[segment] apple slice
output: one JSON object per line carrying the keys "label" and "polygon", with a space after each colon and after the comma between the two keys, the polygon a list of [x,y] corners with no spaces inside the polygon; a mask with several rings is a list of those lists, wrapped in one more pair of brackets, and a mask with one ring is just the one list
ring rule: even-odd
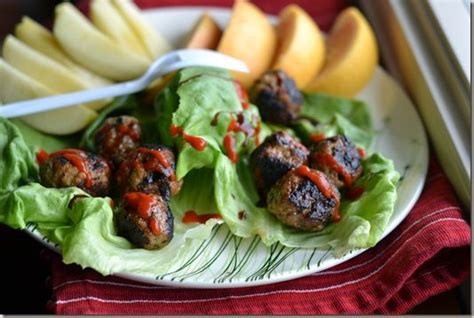
{"label": "apple slice", "polygon": [[98,75],[93,73],[74,62],[69,58],[61,48],[59,44],[50,31],[45,28],[41,25],[28,17],[23,17],[22,21],[15,27],[15,36],[20,40],[32,48],[67,67],[69,69],[82,79],[82,81],[92,88],[110,85],[112,82]]}
{"label": "apple slice", "polygon": [[325,58],[325,46],[324,39],[318,27],[311,17],[300,7],[294,4],[285,7],[279,15],[280,21],[277,28],[278,43],[278,47],[274,63],[272,69],[280,69],[284,71],[295,80],[298,88],[302,89],[311,81],[322,68]]}
{"label": "apple slice", "polygon": [[[34,128],[46,133],[58,135],[65,135],[74,133],[80,131],[93,121],[97,117],[97,113],[84,106],[79,105],[66,108],[21,117],[21,119]],[[3,78],[0,82],[0,100],[5,103],[9,103],[24,100],[48,96],[54,94],[54,92],[8,64],[0,58],[0,78]]]}
{"label": "apple slice", "polygon": [[261,10],[251,3],[246,1],[236,1],[234,7],[230,22],[223,35],[218,47],[218,51],[239,59],[245,62],[250,70],[250,74],[238,73],[233,73],[234,78],[240,81],[246,88],[250,87],[257,78],[271,66],[277,43],[277,37],[274,29]]}
{"label": "apple slice", "polygon": [[139,9],[132,1],[126,0],[112,0],[113,5],[115,6],[125,20],[127,21],[129,26],[135,33],[141,41],[143,45],[146,49],[151,59],[154,60],[158,57],[171,50],[172,48],[168,42],[141,14]]}
{"label": "apple slice", "polygon": [[[59,93],[63,93],[82,90],[89,88],[89,86],[68,69],[64,66],[46,56],[31,48],[14,37],[9,34],[4,43],[2,52],[5,61],[15,68],[42,84],[53,91]],[[99,109],[107,104],[110,101],[99,101],[89,103],[90,107],[94,109]]]}
{"label": "apple slice", "polygon": [[61,3],[56,8],[56,13],[53,30],[53,33],[62,47],[70,57],[83,66],[104,77],[114,80],[121,81],[133,79],[142,75],[147,69],[150,63],[148,59],[128,51],[116,43],[98,30],[70,3]]}
{"label": "apple slice", "polygon": [[189,38],[185,47],[188,48],[193,48],[216,49],[217,47],[222,34],[221,30],[213,18],[206,13],[204,13],[193,28],[190,34]]}
{"label": "apple slice", "polygon": [[109,0],[92,0],[90,8],[90,17],[94,25],[101,31],[116,42],[116,43],[124,48],[144,57],[151,60],[146,50],[143,46],[140,40],[129,26],[127,22],[123,19],[121,15]]}

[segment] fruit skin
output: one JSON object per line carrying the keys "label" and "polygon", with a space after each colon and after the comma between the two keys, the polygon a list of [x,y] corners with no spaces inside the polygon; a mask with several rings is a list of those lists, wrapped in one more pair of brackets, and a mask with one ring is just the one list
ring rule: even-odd
{"label": "fruit skin", "polygon": [[153,60],[162,55],[172,50],[172,46],[168,42],[144,17],[142,17],[140,10],[132,1],[126,0],[112,0],[112,4],[115,6],[117,10],[128,23],[129,27],[134,31],[136,36],[140,39],[142,44],[148,53],[149,57]]}
{"label": "fruit skin", "polygon": [[66,53],[78,63],[96,73],[100,75],[113,80],[122,81],[130,80],[141,76],[147,69],[150,63],[148,59],[128,51],[117,44],[98,30],[70,3],[62,3],[56,6],[53,33]]}
{"label": "fruit skin", "polygon": [[223,35],[218,47],[218,51],[233,57],[240,59],[246,63],[250,70],[250,74],[233,72],[234,78],[241,82],[245,88],[249,88],[258,77],[271,66],[277,43],[276,32],[261,10],[251,3],[244,1],[237,1],[234,6],[231,19]]}
{"label": "fruit skin", "polygon": [[[44,85],[51,90],[58,93],[64,93],[83,90],[89,88],[88,85],[67,68],[59,63],[31,48],[14,37],[9,34],[4,43],[2,53],[6,62],[18,70]],[[87,104],[93,109],[100,109],[106,105],[109,101],[98,101]]]}
{"label": "fruit skin", "polygon": [[[56,135],[65,135],[74,133],[80,131],[88,125],[97,117],[97,113],[81,105],[70,107],[21,117],[22,120],[34,128],[43,132]],[[8,103],[53,95],[56,93],[19,71],[0,59],[0,93],[0,101],[4,103]]]}
{"label": "fruit skin", "polygon": [[353,97],[369,82],[378,63],[378,49],[375,35],[369,24],[360,11],[354,7],[350,7],[341,12],[337,18],[331,30],[327,40],[327,52],[325,65],[321,71],[316,77],[304,90],[311,92],[320,92],[347,97]]}
{"label": "fruit skin", "polygon": [[146,58],[147,59],[151,60],[146,50],[143,46],[140,40],[131,29],[127,22],[112,4],[110,0],[92,0],[90,7],[90,18],[94,25],[103,33],[116,42],[120,46]]}
{"label": "fruit skin", "polygon": [[324,39],[318,27],[311,17],[300,7],[294,4],[285,7],[279,15],[280,21],[277,27],[278,45],[277,51],[272,69],[279,69],[284,71],[295,80],[297,87],[301,89],[307,85],[317,74],[321,69],[324,63],[326,50],[325,46]]}
{"label": "fruit skin", "polygon": [[25,16],[15,29],[15,36],[21,41],[37,51],[45,55],[66,67],[73,72],[76,76],[80,77],[83,82],[92,88],[110,85],[112,82],[100,76],[89,71],[71,60],[61,48],[59,44],[51,32],[41,25],[28,17]]}
{"label": "fruit skin", "polygon": [[212,49],[216,49],[222,36],[222,32],[215,20],[206,13],[204,13],[200,18],[194,27],[192,31],[185,47],[188,48],[197,48]]}

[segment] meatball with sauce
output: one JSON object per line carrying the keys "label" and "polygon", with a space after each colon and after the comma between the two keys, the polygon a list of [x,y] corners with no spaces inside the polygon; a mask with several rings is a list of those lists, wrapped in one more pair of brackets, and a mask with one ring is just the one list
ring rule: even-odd
{"label": "meatball with sauce", "polygon": [[284,72],[280,70],[271,70],[263,74],[255,83],[251,89],[250,96],[252,103],[258,106],[262,119],[267,122],[286,125],[291,124],[297,117],[301,109],[303,102],[303,97],[301,93],[297,88],[295,82]]}
{"label": "meatball with sauce", "polygon": [[131,192],[142,192],[161,195],[166,199],[177,194],[181,188],[182,180],[176,180],[175,171],[175,157],[173,152],[170,148],[160,145],[144,145],[135,149],[128,154],[127,159],[122,162],[119,167],[116,174],[116,179],[118,188],[120,193]]}
{"label": "meatball with sauce", "polygon": [[77,149],[66,149],[52,153],[40,164],[40,180],[43,185],[47,187],[63,188],[66,187],[77,187],[87,192],[93,196],[104,196],[108,194],[110,186],[110,180],[111,172],[109,166],[105,160],[99,156]]}
{"label": "meatball with sauce", "polygon": [[357,149],[350,139],[345,136],[338,135],[337,136],[325,139],[314,144],[311,149],[310,160],[310,166],[325,173],[338,188],[350,187],[362,173],[361,158]]}
{"label": "meatball with sauce", "polygon": [[173,216],[166,200],[159,195],[136,192],[129,192],[124,195],[115,215],[115,220],[118,230],[118,234],[128,239],[135,246],[151,250],[161,248],[168,244],[173,236]]}
{"label": "meatball with sauce", "polygon": [[323,173],[319,171],[311,169],[303,165],[289,172],[274,185],[268,194],[267,201],[267,209],[278,218],[281,222],[297,229],[308,231],[321,231],[331,221],[335,222],[339,221],[340,217],[338,210],[340,201],[340,195],[337,189]]}
{"label": "meatball with sauce", "polygon": [[113,117],[106,119],[103,125],[97,132],[95,136],[95,141],[97,152],[102,156],[117,165],[125,159],[128,153],[139,145],[141,137],[141,129],[138,121],[136,118],[129,116],[120,116],[116,117]]}
{"label": "meatball with sauce", "polygon": [[260,194],[264,201],[267,193],[274,184],[289,171],[307,162],[307,157],[309,153],[306,147],[294,139],[285,132],[277,132],[267,137],[252,153],[250,159],[250,165],[256,184],[257,189]]}

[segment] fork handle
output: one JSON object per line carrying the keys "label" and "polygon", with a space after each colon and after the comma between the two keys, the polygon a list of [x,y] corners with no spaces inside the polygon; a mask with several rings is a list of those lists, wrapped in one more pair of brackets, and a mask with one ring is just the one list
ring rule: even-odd
{"label": "fork handle", "polygon": [[137,80],[94,89],[59,95],[12,103],[1,106],[0,104],[0,117],[11,118],[62,108],[102,99],[134,93],[142,89],[143,84],[139,79]]}

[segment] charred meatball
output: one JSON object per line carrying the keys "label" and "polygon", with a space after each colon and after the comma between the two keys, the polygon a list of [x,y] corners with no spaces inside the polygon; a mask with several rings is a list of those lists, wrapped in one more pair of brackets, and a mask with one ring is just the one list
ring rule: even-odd
{"label": "charred meatball", "polygon": [[277,132],[267,137],[252,153],[250,159],[250,165],[255,181],[257,189],[260,194],[264,201],[267,193],[274,184],[289,171],[307,162],[307,157],[309,153],[306,147],[295,140],[285,132]]}
{"label": "charred meatball", "polygon": [[283,223],[298,229],[308,231],[321,231],[331,220],[337,222],[340,218],[338,210],[340,199],[340,195],[337,189],[323,173],[316,170],[310,169],[306,166],[302,166],[289,172],[274,185],[268,194],[267,201],[268,210],[278,218]]}
{"label": "charred meatball", "polygon": [[338,188],[350,187],[362,173],[361,159],[358,151],[354,144],[345,136],[341,135],[325,139],[316,143],[312,146],[310,157],[310,166],[325,173]]}
{"label": "charred meatball", "polygon": [[115,215],[115,218],[119,235],[123,236],[136,246],[151,250],[161,248],[168,244],[173,236],[173,216],[166,200],[159,195],[136,192],[129,192],[124,195]]}
{"label": "charred meatball", "polygon": [[41,184],[47,187],[54,187],[58,188],[71,187],[79,187],[93,196],[104,196],[108,194],[110,186],[110,181],[111,171],[106,161],[99,156],[77,149],[66,149],[51,153],[48,157],[40,166],[40,176]]}
{"label": "charred meatball", "polygon": [[295,82],[284,72],[280,70],[272,70],[263,74],[255,83],[251,89],[250,95],[252,103],[258,106],[262,119],[267,122],[286,125],[295,120],[302,107],[303,99],[301,92],[297,88]]}
{"label": "charred meatball", "polygon": [[135,149],[129,153],[126,160],[121,163],[116,175],[116,179],[119,192],[123,193],[128,192],[142,192],[161,195],[167,200],[170,195],[174,195],[178,193],[182,184],[182,180],[176,180],[175,171],[175,156],[171,149],[165,146],[159,145],[145,145]]}
{"label": "charred meatball", "polygon": [[97,132],[95,136],[95,142],[97,151],[100,155],[114,163],[116,166],[125,159],[128,153],[139,145],[141,137],[141,129],[138,121],[136,118],[129,116],[110,117],[105,121],[103,125]]}

